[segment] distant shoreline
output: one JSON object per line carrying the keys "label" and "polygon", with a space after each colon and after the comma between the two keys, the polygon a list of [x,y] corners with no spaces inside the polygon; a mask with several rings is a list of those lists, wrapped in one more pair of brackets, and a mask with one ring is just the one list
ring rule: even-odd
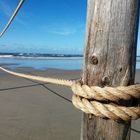
{"label": "distant shoreline", "polygon": [[[37,70],[38,72],[38,70],[42,71],[51,70],[49,69],[56,70],[67,70],[74,71],[72,70],[81,71],[82,69],[82,67],[80,68],[81,67],[77,68],[70,68],[72,69],[66,68],[68,66],[64,67],[48,67],[40,68],[36,68],[33,66],[27,66],[25,65],[21,66],[20,64],[16,63],[12,62],[14,63],[0,63],[0,66],[3,67],[14,70],[19,69],[28,69]],[[138,66],[137,66],[136,70],[139,70],[140,72],[140,67]],[[137,65],[139,65],[139,63],[140,61],[136,61],[138,62]],[[50,61],[52,61],[51,59]],[[59,59],[58,61],[60,61]],[[54,60],[55,62],[55,59]]]}
{"label": "distant shoreline", "polygon": [[[14,69],[22,67],[28,67],[33,68],[36,70],[46,70],[51,68],[52,69],[70,70],[80,70],[82,69],[83,61],[83,55],[79,54],[51,54],[27,53],[0,53],[0,66],[3,66],[9,69]],[[140,69],[140,56],[138,56],[137,59],[136,68],[139,69]]]}
{"label": "distant shoreline", "polygon": [[[55,68],[51,68],[41,69],[37,69],[33,67],[22,66],[18,66],[13,68],[14,67],[11,67],[9,66],[16,65],[18,64],[0,64],[0,66],[7,68],[11,70],[15,70],[13,71],[20,70],[33,71],[43,71],[41,72],[46,71],[52,71],[50,70],[57,71],[82,71],[82,67],[81,69],[69,69]],[[140,68],[139,68],[137,69],[135,70],[139,72],[140,72]]]}

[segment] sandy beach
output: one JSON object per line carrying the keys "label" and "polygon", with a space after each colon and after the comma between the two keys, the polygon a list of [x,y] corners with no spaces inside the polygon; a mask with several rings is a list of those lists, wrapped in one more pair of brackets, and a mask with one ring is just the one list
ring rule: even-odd
{"label": "sandy beach", "polygon": [[[12,76],[0,70],[0,140],[80,140],[81,115],[81,111],[77,110],[71,103],[71,99],[72,93],[69,88],[55,85],[48,84],[44,84],[22,78]],[[37,75],[44,76],[54,77],[68,79],[80,79],[80,71],[59,70],[55,69],[51,69],[44,71],[35,70],[31,68],[18,68],[17,71],[20,72],[24,72]],[[131,135],[131,140],[139,140],[140,134],[140,121],[138,120],[132,122]],[[136,74],[136,78],[135,82],[140,82],[140,70],[137,70]]]}

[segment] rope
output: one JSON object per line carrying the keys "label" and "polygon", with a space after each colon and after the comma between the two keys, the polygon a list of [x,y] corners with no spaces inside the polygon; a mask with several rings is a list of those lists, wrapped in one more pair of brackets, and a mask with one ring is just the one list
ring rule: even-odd
{"label": "rope", "polygon": [[24,2],[24,0],[21,0],[18,5],[16,9],[12,15],[10,19],[7,24],[3,30],[0,34],[0,37],[4,36],[3,35],[6,31],[15,17],[21,7]]}
{"label": "rope", "polygon": [[82,84],[78,81],[75,81],[51,78],[48,78],[26,74],[15,72],[0,67],[0,69],[10,74],[21,77],[38,81],[61,85],[71,87],[72,90],[74,94],[72,98],[72,103],[73,101],[74,106],[83,111],[86,113],[92,114],[99,117],[111,119],[118,121],[121,120],[125,121],[129,121],[132,119],[136,119],[140,118],[140,107],[132,107],[120,106],[116,104],[109,104],[101,103],[101,101],[108,101],[117,102],[121,100],[132,100],[130,99],[135,98],[139,99],[140,97],[140,84],[128,86],[108,87],[100,88],[102,87],[94,86],[90,87],[86,85],[80,85]]}
{"label": "rope", "polygon": [[89,99],[95,99],[101,101],[105,101],[107,100],[117,102],[120,100],[130,100],[132,98],[140,98],[140,84],[128,86],[126,88],[126,86],[110,87],[106,87],[102,88],[97,86],[94,86],[90,87],[86,85],[81,85],[80,81],[79,83],[78,81],[77,83],[72,85],[72,90],[76,95]]}
{"label": "rope", "polygon": [[73,83],[73,81],[68,80],[64,80],[52,78],[46,78],[38,76],[28,75],[30,74],[24,74],[16,72],[14,72],[9,70],[3,69],[5,68],[0,67],[0,69],[10,74],[21,77],[29,79],[38,81],[42,82],[46,82],[60,85],[67,86],[71,86]]}
{"label": "rope", "polygon": [[140,107],[127,107],[114,105],[108,104],[104,104],[97,101],[92,101],[88,100],[85,98],[83,98],[79,96],[73,95],[72,100],[73,103],[75,107],[76,107],[86,113],[95,115],[96,116],[103,118],[107,118],[112,119],[116,121],[122,121],[120,120],[126,121],[135,120],[139,118],[140,118]]}

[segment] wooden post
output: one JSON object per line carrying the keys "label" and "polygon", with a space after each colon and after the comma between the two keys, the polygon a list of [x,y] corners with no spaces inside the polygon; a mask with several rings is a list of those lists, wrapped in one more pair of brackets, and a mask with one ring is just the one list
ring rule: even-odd
{"label": "wooden post", "polygon": [[[128,85],[134,83],[135,70],[136,54],[136,46],[138,27],[139,0],[88,0],[87,21],[86,35],[85,54],[83,73],[83,82],[88,85],[108,86]],[[90,115],[84,114],[83,118],[81,138],[83,140],[130,140],[130,128],[131,122],[127,123],[121,122],[120,123],[110,120],[103,119]]]}

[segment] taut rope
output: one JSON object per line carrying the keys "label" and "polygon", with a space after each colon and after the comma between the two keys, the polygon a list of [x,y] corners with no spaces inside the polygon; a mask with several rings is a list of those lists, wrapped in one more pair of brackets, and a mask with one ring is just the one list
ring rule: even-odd
{"label": "taut rope", "polygon": [[[83,111],[86,113],[95,114],[93,115],[98,116],[103,118],[107,118],[111,119],[116,120],[130,121],[132,119],[136,119],[140,118],[140,108],[139,106],[131,107],[122,106],[115,104],[116,101],[116,103],[120,100],[129,100],[133,98],[135,98],[139,99],[140,97],[140,84],[128,86],[108,87],[100,88],[102,87],[94,86],[90,87],[86,85],[80,85],[82,84],[78,81],[62,80],[63,79],[48,78],[26,74],[15,72],[0,67],[0,69],[10,74],[21,77],[38,81],[67,86],[71,87],[72,90],[74,94],[72,98],[72,103],[73,101],[74,106]],[[108,101],[112,101],[114,103],[112,104],[101,103],[101,101],[105,101],[104,102]]]}
{"label": "taut rope", "polygon": [[64,80],[52,78],[46,78],[38,76],[34,76],[32,75],[26,74],[15,72],[5,69],[1,67],[0,68],[0,69],[10,74],[21,77],[29,79],[38,81],[42,82],[46,82],[54,84],[62,85],[67,86],[71,86],[73,83],[73,81],[68,80]]}
{"label": "taut rope", "polygon": [[8,28],[15,17],[21,7],[24,2],[24,0],[21,0],[18,5],[16,9],[12,15],[10,19],[7,24],[3,30],[0,34],[0,37],[2,37],[2,36]]}

